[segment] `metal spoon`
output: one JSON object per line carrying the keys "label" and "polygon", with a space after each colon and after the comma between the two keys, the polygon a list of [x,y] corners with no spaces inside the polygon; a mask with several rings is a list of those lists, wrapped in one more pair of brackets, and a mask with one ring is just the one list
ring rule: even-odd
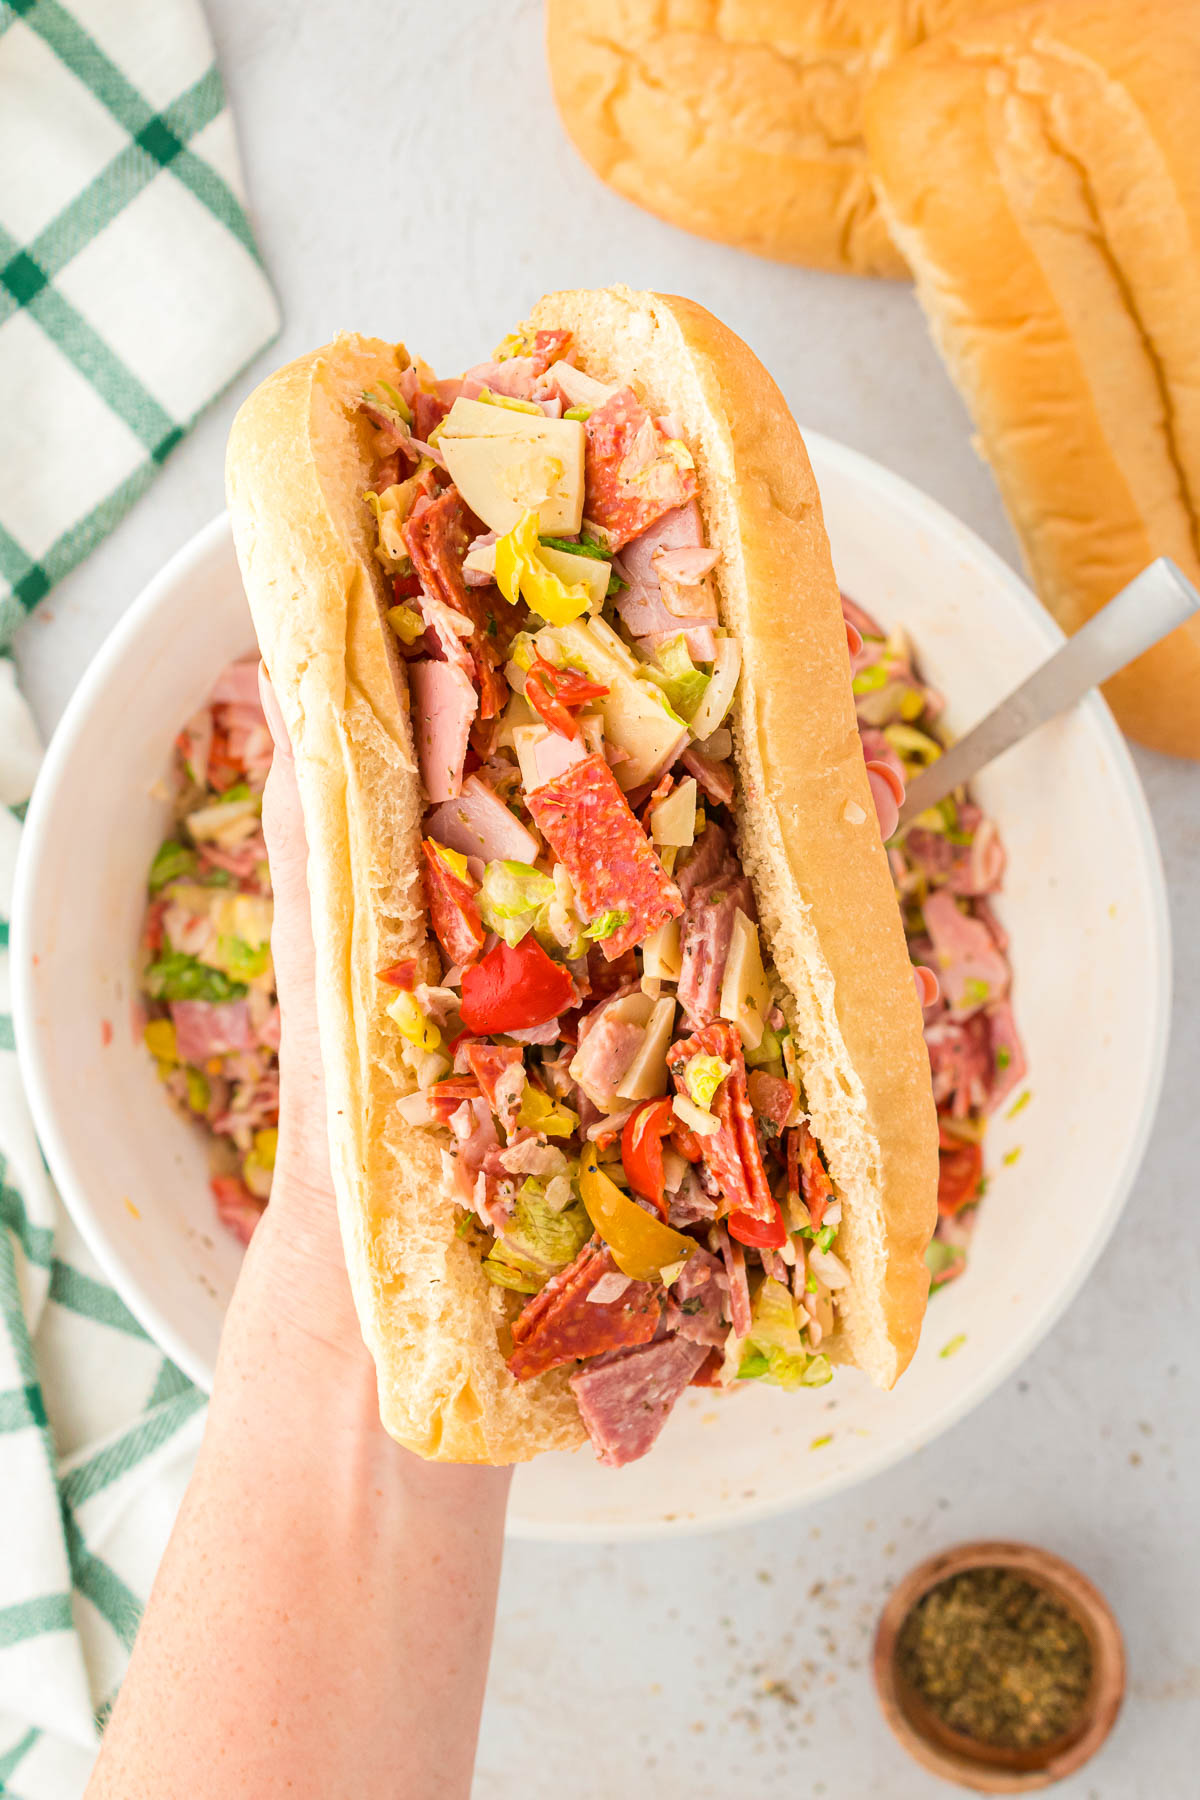
{"label": "metal spoon", "polygon": [[1146,568],[977,725],[920,774],[908,788],[898,819],[902,827],[970,780],[990,762],[1048,720],[1060,714],[1200,610],[1200,594],[1171,559],[1161,556]]}

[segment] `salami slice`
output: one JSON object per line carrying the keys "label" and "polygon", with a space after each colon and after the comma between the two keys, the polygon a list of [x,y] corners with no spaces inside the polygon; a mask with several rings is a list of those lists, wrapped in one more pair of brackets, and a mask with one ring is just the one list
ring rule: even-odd
{"label": "salami slice", "polygon": [[581,1416],[602,1464],[618,1468],[645,1455],[656,1441],[675,1403],[708,1357],[708,1348],[673,1335],[601,1364],[578,1371],[570,1378]]}
{"label": "salami slice", "polygon": [[629,1282],[617,1298],[607,1302],[592,1302],[589,1295],[603,1275],[617,1273],[615,1261],[597,1237],[593,1237],[569,1267],[556,1276],[532,1299],[512,1325],[514,1349],[507,1363],[511,1373],[521,1381],[569,1362],[646,1343],[655,1335],[663,1305],[663,1290],[645,1282]]}
{"label": "salami slice", "polygon": [[717,1089],[711,1109],[721,1123],[717,1132],[699,1138],[700,1155],[721,1188],[729,1212],[743,1213],[768,1225],[777,1218],[778,1208],[767,1179],[755,1129],[740,1036],[735,1027],[726,1021],[714,1021],[689,1037],[673,1043],[666,1057],[679,1093],[687,1093],[683,1066],[693,1054],[714,1055],[730,1065],[730,1072]]}
{"label": "salami slice", "polygon": [[422,844],[425,872],[425,887],[432,925],[440,944],[452,963],[460,965],[469,964],[477,958],[484,945],[485,937],[473,888],[450,869],[431,841],[427,838]]}
{"label": "salami slice", "polygon": [[480,717],[486,719],[497,716],[505,704],[508,689],[502,671],[515,623],[515,610],[505,607],[514,617],[512,621],[502,620],[489,602],[498,598],[496,588],[471,588],[466,582],[462,565],[470,541],[484,529],[465,504],[456,488],[450,486],[432,503],[410,517],[402,528],[403,541],[425,592],[470,620],[474,627],[470,645],[475,677],[480,693]]}
{"label": "salami slice", "polygon": [[600,528],[614,551],[640,535],[667,512],[686,504],[696,493],[695,469],[685,465],[686,452],[668,448],[668,442],[628,386],[619,390],[591,414],[586,423],[585,484],[585,518]]}
{"label": "salami slice", "polygon": [[534,821],[568,871],[583,914],[593,922],[606,913],[626,914],[626,922],[599,943],[606,959],[614,961],[684,910],[682,898],[652,848],[602,755],[593,754],[575,763],[525,797]]}

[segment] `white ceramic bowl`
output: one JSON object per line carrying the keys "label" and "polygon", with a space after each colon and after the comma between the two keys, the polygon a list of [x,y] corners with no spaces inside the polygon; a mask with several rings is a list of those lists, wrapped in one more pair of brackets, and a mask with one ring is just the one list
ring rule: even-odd
{"label": "white ceramic bowl", "polygon": [[[1131,760],[1098,698],[1014,750],[978,782],[979,800],[997,818],[1010,858],[1000,912],[1012,936],[1016,1010],[1029,1056],[1031,1100],[1016,1119],[999,1118],[988,1135],[989,1188],[965,1276],[932,1301],[920,1353],[894,1394],[881,1394],[851,1370],[822,1391],[792,1397],[756,1387],[727,1398],[695,1390],[681,1403],[652,1456],[618,1473],[599,1468],[587,1453],[545,1457],[517,1474],[510,1523],[517,1535],[565,1538],[639,1536],[762,1517],[867,1477],[925,1444],[980,1400],[1033,1348],[1074,1295],[1110,1234],[1143,1154],[1159,1092],[1169,1015],[1169,930],[1157,848]],[[52,743],[28,818],[15,904],[14,975],[18,1036],[38,1128],[55,1178],[89,1244],[132,1311],[192,1379],[207,1386],[240,1250],[215,1223],[200,1138],[169,1110],[129,1021],[145,871],[168,817],[153,785],[168,769],[173,734],[227,660],[253,645],[226,522],[217,519],[179,553],[130,610],[86,674]],[[868,460],[814,434],[809,440],[843,588],[881,618],[910,628],[928,677],[949,695],[949,723],[962,730],[1046,656],[1061,636],[1018,578],[971,533],[921,494]]]}

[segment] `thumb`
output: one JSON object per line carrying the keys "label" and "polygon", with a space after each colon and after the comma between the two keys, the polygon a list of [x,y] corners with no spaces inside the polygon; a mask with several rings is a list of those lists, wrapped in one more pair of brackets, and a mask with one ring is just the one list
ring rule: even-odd
{"label": "thumb", "polygon": [[315,952],[310,911],[307,843],[292,749],[278,701],[264,668],[260,664],[259,681],[263,708],[274,744],[274,756],[263,794],[262,818],[274,899],[271,945],[281,1016],[280,1072],[281,1092],[281,1158],[285,1153],[311,1174],[327,1160],[324,1085],[317,1017]]}

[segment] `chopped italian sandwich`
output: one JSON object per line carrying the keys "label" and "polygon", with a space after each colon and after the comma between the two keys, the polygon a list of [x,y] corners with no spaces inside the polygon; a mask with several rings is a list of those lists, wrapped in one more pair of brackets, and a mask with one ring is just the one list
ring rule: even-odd
{"label": "chopped italian sandwich", "polygon": [[332,1161],[348,1269],[389,1432],[427,1458],[504,1463],[590,1439],[602,1463],[618,1467],[647,1453],[688,1386],[815,1388],[848,1361],[890,1387],[913,1356],[929,1283],[923,1256],[936,1216],[937,1130],[920,1008],[931,978],[911,966],[879,825],[895,804],[893,771],[864,761],[851,690],[850,652],[816,488],[800,435],[768,374],[733,334],[692,302],[617,289],[549,295],[488,360],[444,380],[400,346],[349,335],[272,376],[244,405],[232,430],[227,481],[239,558],[265,662],[293,744],[306,826]]}

